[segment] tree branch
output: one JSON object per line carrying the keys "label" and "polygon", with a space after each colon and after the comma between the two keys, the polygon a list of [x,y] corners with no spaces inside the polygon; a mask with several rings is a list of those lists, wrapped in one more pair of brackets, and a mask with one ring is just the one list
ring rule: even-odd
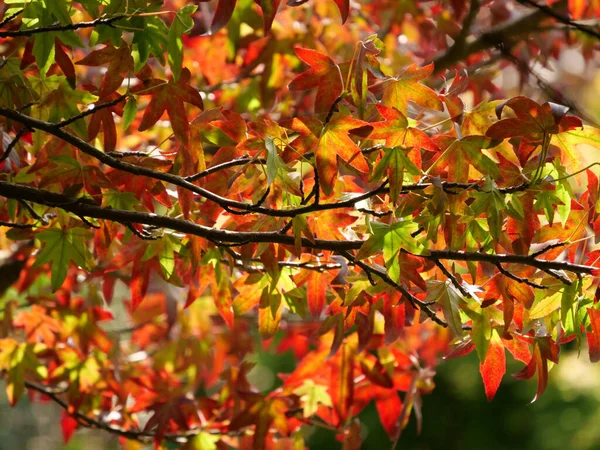
{"label": "tree branch", "polygon": [[[145,443],[150,443],[158,434],[144,431],[128,430],[88,416],[80,411],[76,411],[70,414],[79,424],[85,427],[99,429],[106,431],[115,435]],[[58,392],[53,388],[35,383],[25,380],[25,386],[26,388],[40,393],[48,397],[68,412],[69,407],[68,403],[60,397],[60,391]],[[178,441],[185,440],[201,433],[206,433],[220,435],[238,436],[241,432],[223,432],[220,430],[215,430],[200,428],[196,428],[185,432],[176,434],[167,433],[163,437],[168,440],[173,441]]]}
{"label": "tree branch", "polygon": [[[190,221],[150,213],[102,207],[90,200],[83,198],[76,198],[28,186],[0,181],[0,195],[9,198],[28,201],[52,207],[57,207],[77,215],[113,221],[126,225],[137,223],[172,230],[230,244],[261,243],[275,243],[294,247],[296,237],[275,231],[261,232],[235,231],[216,229],[197,224]],[[520,264],[535,267],[544,271],[568,271],[573,273],[590,274],[597,269],[591,266],[576,264],[564,261],[546,260],[538,259],[532,255],[495,254],[478,252],[468,252],[452,250],[430,250],[427,255],[415,255],[432,261],[441,260],[484,262],[492,264]],[[345,240],[345,241],[301,238],[301,247],[339,252],[358,250],[363,244],[364,240]]]}
{"label": "tree branch", "polygon": [[600,32],[597,31],[589,27],[572,20],[569,18],[559,13],[554,9],[542,4],[536,2],[531,0],[516,0],[520,3],[524,5],[530,6],[537,9],[549,17],[556,19],[559,22],[570,27],[574,28],[583,33],[589,36],[600,40]]}
{"label": "tree branch", "polygon": [[[433,59],[434,67],[434,73],[439,73],[451,67],[457,63],[465,60],[468,56],[493,47],[500,44],[513,44],[532,32],[538,31],[539,27],[539,23],[548,17],[546,12],[539,10],[528,14],[514,21],[501,25],[486,32],[477,37],[473,36],[465,40],[465,44],[460,48],[455,49],[451,48],[442,54]],[[555,4],[553,10],[558,9],[563,7],[567,4],[567,0],[561,0]]]}
{"label": "tree branch", "polygon": [[130,14],[120,14],[107,18],[99,18],[92,21],[69,24],[58,24],[23,30],[18,30],[0,31],[0,38],[17,37],[26,37],[41,33],[60,31],[78,30],[76,29],[95,27],[101,25],[105,25],[112,26],[113,23],[124,18],[132,17]]}
{"label": "tree branch", "polygon": [[24,9],[19,9],[9,16],[5,17],[0,23],[0,28],[4,26],[13,20],[17,17],[24,12]]}

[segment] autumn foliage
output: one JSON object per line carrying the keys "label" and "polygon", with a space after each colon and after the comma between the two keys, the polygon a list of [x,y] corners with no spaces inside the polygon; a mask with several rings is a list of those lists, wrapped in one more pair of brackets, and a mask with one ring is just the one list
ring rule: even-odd
{"label": "autumn foliage", "polygon": [[[531,70],[530,60],[546,66],[566,48],[580,48],[585,62],[597,55],[599,32],[583,20],[600,16],[598,2],[581,0],[545,2],[498,0],[416,2],[325,0],[220,0],[213,2],[177,0],[9,0],[0,5],[0,247],[5,257],[0,267],[0,371],[13,406],[28,391],[34,401],[52,399],[64,409],[61,421],[66,441],[80,427],[99,428],[119,436],[125,448],[152,441],[158,449],[172,442],[189,449],[304,448],[307,428],[318,426],[333,430],[346,449],[361,448],[361,425],[356,416],[372,401],[392,442],[397,443],[412,413],[420,417],[421,396],[434,390],[435,367],[441,360],[477,352],[485,394],[491,401],[505,376],[507,355],[524,364],[516,379],[538,378],[536,398],[544,391],[563,344],[587,345],[592,363],[600,360],[599,260],[600,188],[594,165],[586,166],[581,151],[600,148],[600,132],[581,110]],[[496,76],[509,65],[517,69],[523,94],[506,100]],[[283,373],[261,360],[261,355],[293,356],[294,369]]]}

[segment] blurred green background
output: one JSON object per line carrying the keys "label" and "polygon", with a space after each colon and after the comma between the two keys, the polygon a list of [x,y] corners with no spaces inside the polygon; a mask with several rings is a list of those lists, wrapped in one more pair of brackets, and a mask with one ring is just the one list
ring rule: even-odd
{"label": "blurred green background", "polygon": [[[524,364],[509,360],[507,373],[496,397],[491,404],[487,402],[479,374],[477,357],[474,352],[465,357],[440,363],[435,379],[436,387],[432,394],[423,397],[423,433],[417,436],[414,416],[404,431],[397,449],[426,450],[516,449],[523,450],[600,450],[600,365],[591,365],[584,350],[578,359],[576,351],[562,351],[560,364],[550,371],[550,382],[547,390],[539,400],[531,404],[536,388],[536,378],[527,382],[514,380],[510,375],[520,369]],[[25,396],[17,406],[11,409],[2,388],[0,396],[0,450],[92,450],[121,448],[116,439],[101,431],[79,430],[67,446],[63,444],[60,426],[60,409],[51,403],[31,404]],[[374,405],[370,405],[361,415],[364,441],[362,449],[389,449],[390,443],[380,425]],[[331,432],[321,429],[307,430],[306,441],[309,448],[328,449],[342,448]],[[280,359],[278,364],[266,357],[258,357],[258,364],[262,366],[261,373],[265,372],[289,358]]]}

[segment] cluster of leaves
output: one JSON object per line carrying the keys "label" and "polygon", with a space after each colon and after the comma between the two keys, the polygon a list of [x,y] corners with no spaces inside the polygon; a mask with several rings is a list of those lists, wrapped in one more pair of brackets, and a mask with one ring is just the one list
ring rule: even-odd
{"label": "cluster of leaves", "polygon": [[[594,56],[594,31],[572,20],[598,15],[598,2],[560,1],[552,7],[520,7],[517,21],[506,21],[515,5],[503,0],[491,1],[490,14],[479,14],[480,2],[405,2],[369,1],[352,10],[347,0],[289,1],[219,0],[216,9],[183,1],[9,0],[1,7],[0,139],[0,245],[10,255],[0,269],[2,296],[0,364],[10,402],[15,404],[27,389],[53,399],[64,408],[62,423],[67,440],[77,427],[97,427],[120,436],[127,447],[153,440],[158,448],[166,441],[183,442],[186,449],[243,448],[303,448],[307,426],[331,428],[348,449],[361,447],[359,412],[373,400],[389,439],[397,441],[413,410],[420,417],[421,394],[432,391],[434,370],[442,356],[457,357],[476,350],[487,397],[494,397],[506,369],[506,350],[525,365],[516,378],[539,378],[536,397],[542,394],[562,343],[587,341],[592,362],[600,359],[600,309],[597,292],[600,254],[591,239],[600,232],[600,182],[591,168],[582,168],[579,146],[600,147],[600,130],[586,125],[561,105],[520,96],[504,101],[492,77],[518,54],[534,57],[553,46],[581,45],[587,58]],[[265,384],[265,373],[276,369],[260,360],[270,353],[294,355],[294,369]],[[566,41],[552,24],[574,28]],[[533,75],[519,66],[524,83]],[[475,43],[469,33],[482,34]]]}

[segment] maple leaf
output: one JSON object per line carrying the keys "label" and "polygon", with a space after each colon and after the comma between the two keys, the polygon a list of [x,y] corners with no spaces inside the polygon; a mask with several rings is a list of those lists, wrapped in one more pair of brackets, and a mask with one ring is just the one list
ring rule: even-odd
{"label": "maple leaf", "polygon": [[300,400],[303,408],[303,416],[306,418],[313,416],[317,411],[320,404],[328,407],[332,407],[332,401],[326,386],[316,384],[312,379],[304,380],[304,383],[293,391],[296,395],[300,396]]}
{"label": "maple leaf", "polygon": [[495,118],[495,111],[500,101],[491,101],[489,102],[485,102],[479,103],[476,107],[469,111],[465,111],[463,114],[463,119],[461,125],[461,131],[463,136],[478,135],[485,135],[486,132],[494,122],[492,119]]}
{"label": "maple leaf", "polygon": [[600,361],[600,311],[596,309],[592,308],[587,308],[587,312],[590,318],[592,332],[586,332],[590,361],[592,362],[596,362]]}
{"label": "maple leaf", "polygon": [[382,100],[383,105],[396,108],[403,114],[407,114],[408,108],[408,102],[411,101],[425,108],[441,111],[443,110],[443,104],[437,93],[430,88],[420,83],[432,74],[434,68],[432,64],[419,68],[415,63],[406,69],[401,75],[388,79],[376,87],[384,92]]}
{"label": "maple leaf", "polygon": [[359,147],[349,136],[349,131],[355,129],[362,127],[365,123],[357,119],[345,116],[333,118],[324,128],[318,143],[315,153],[315,157],[320,186],[325,195],[329,195],[332,193],[336,180],[338,172],[338,156],[361,173],[368,173],[369,167],[367,162]]}
{"label": "maple leaf", "polygon": [[100,97],[105,98],[120,88],[124,80],[130,73],[133,69],[133,59],[128,45],[123,41],[118,49],[109,43],[102,49],[91,52],[82,59],[76,62],[75,65],[96,66],[108,65],[108,68],[103,78],[100,88]]}
{"label": "maple leaf", "polygon": [[567,109],[559,105],[547,102],[541,105],[525,97],[515,97],[496,106],[496,115],[500,118],[504,107],[508,107],[514,111],[516,117],[500,120],[489,127],[486,134],[489,137],[502,139],[517,136],[522,136],[534,141],[541,141],[545,135],[558,133],[559,129],[558,124],[566,113]]}
{"label": "maple leaf", "polygon": [[405,173],[415,176],[421,175],[421,171],[413,162],[409,156],[412,152],[412,149],[398,146],[390,148],[383,147],[384,155],[378,164],[373,174],[373,180],[381,180],[384,173],[387,173],[390,187],[390,196],[395,206],[398,206],[401,200],[401,194]]}
{"label": "maple leaf", "polygon": [[418,269],[425,270],[422,259],[410,254],[401,252],[399,256],[399,271],[403,280],[410,281],[423,290],[426,291],[426,283]]}
{"label": "maple leaf", "polygon": [[356,222],[357,217],[348,213],[334,210],[324,210],[309,216],[307,223],[310,228],[309,233],[313,238],[340,240],[344,240],[344,234],[339,230],[343,230]]}
{"label": "maple leaf", "polygon": [[491,401],[495,395],[501,383],[502,378],[506,371],[506,359],[504,346],[498,333],[494,328],[489,344],[489,348],[484,361],[480,363],[480,371],[484,384],[486,396],[489,402]]}
{"label": "maple leaf", "polygon": [[25,390],[25,377],[27,373],[33,373],[38,378],[44,379],[48,377],[48,369],[38,360],[38,354],[47,348],[43,344],[21,343],[9,338],[0,339],[0,370],[6,371],[6,391],[9,402],[13,406],[17,403]]}
{"label": "maple leaf", "polygon": [[64,444],[68,443],[75,432],[78,426],[77,420],[72,417],[68,414],[66,410],[61,411],[61,428],[63,436]]}
{"label": "maple leaf", "polygon": [[350,0],[334,0],[341,14],[342,18],[342,23],[345,23],[348,17],[350,4]]}
{"label": "maple leaf", "polygon": [[52,260],[52,269],[51,282],[52,290],[55,291],[61,287],[67,275],[70,263],[72,261],[84,269],[89,270],[91,263],[91,254],[86,245],[86,241],[92,238],[92,233],[88,230],[81,228],[60,229],[58,228],[49,228],[35,235],[36,237],[45,244],[37,256],[34,267],[38,267]]}
{"label": "maple leaf", "polygon": [[273,336],[278,329],[282,314],[282,296],[278,293],[270,292],[269,287],[265,287],[260,298],[259,307],[259,330],[262,335],[267,338]]}
{"label": "maple leaf", "polygon": [[236,5],[236,0],[218,0],[217,8],[213,17],[210,28],[210,32],[213,34],[215,33],[224,26],[228,23],[232,16]]}
{"label": "maple leaf", "polygon": [[460,306],[466,302],[459,290],[448,280],[444,281],[430,280],[426,283],[428,288],[425,301],[433,301],[441,305],[442,311],[450,329],[456,337],[462,340],[464,333],[462,329],[462,322],[459,311]]}
{"label": "maple leaf", "polygon": [[308,276],[307,289],[307,304],[310,312],[313,317],[320,317],[326,302],[326,296],[328,281],[330,281],[330,277],[318,272],[313,272]]}
{"label": "maple leaf", "polygon": [[478,217],[482,214],[486,215],[490,233],[495,241],[499,241],[501,237],[503,225],[503,212],[505,208],[504,198],[490,178],[486,178],[481,191],[471,194],[475,197],[475,201],[470,206],[474,218]]}
{"label": "maple leaf", "polygon": [[166,110],[175,136],[183,146],[189,147],[190,129],[184,102],[188,103],[202,109],[203,103],[200,94],[188,84],[191,78],[191,74],[187,68],[183,68],[179,80],[175,81],[173,77],[167,82],[157,79],[146,80],[143,84],[136,86],[130,90],[133,94],[137,92],[141,95],[151,95],[152,99],[145,109],[141,122],[138,128],[141,131],[147,130],[155,124],[161,117]]}
{"label": "maple leaf", "polygon": [[394,440],[398,432],[398,429],[401,425],[398,419],[402,416],[403,404],[399,396],[396,391],[381,390],[381,393],[376,397],[375,404],[382,426],[390,438]]}
{"label": "maple leaf", "polygon": [[400,255],[402,250],[417,255],[427,254],[427,250],[424,244],[415,239],[412,235],[418,228],[418,223],[406,220],[404,221],[399,221],[391,225],[379,222],[371,222],[373,232],[372,236],[362,245],[357,254],[357,259],[364,259],[382,250],[388,274],[393,281],[398,282],[401,274]]}
{"label": "maple leaf", "polygon": [[218,447],[217,444],[220,440],[220,436],[211,434],[206,432],[200,432],[200,433],[188,440],[186,444],[183,448],[185,450],[217,450]]}
{"label": "maple leaf", "polygon": [[339,67],[332,59],[325,55],[314,50],[299,47],[293,48],[300,59],[312,67],[296,77],[289,85],[289,90],[305,90],[317,88],[315,107],[315,113],[327,113],[338,97],[342,94],[343,88],[343,84],[342,75]]}
{"label": "maple leaf", "polygon": [[385,147],[390,147],[401,146],[410,149],[409,156],[415,165],[420,169],[422,164],[421,155],[421,150],[439,151],[438,147],[425,132],[414,127],[409,126],[408,119],[396,108],[392,108],[382,105],[376,105],[377,110],[385,120],[380,122],[369,122],[372,129],[368,136],[369,139],[378,140],[385,140]]}
{"label": "maple leaf", "polygon": [[356,349],[347,343],[341,345],[340,351],[336,353],[336,355],[332,362],[334,365],[331,371],[330,395],[334,403],[334,409],[338,417],[338,424],[344,423],[350,413],[353,401],[354,393],[354,366],[356,354]]}
{"label": "maple leaf", "polygon": [[61,325],[56,319],[49,315],[45,308],[38,305],[32,305],[31,311],[24,311],[20,312],[13,322],[15,326],[24,328],[28,342],[35,343],[39,341],[50,347],[54,345],[56,341],[56,334],[61,331]]}
{"label": "maple leaf", "polygon": [[[44,106],[48,108],[48,120],[52,122],[59,122],[63,119],[70,119],[80,114],[77,104],[88,105],[97,101],[98,97],[86,91],[78,89],[71,89],[64,76],[48,76],[43,80],[33,81],[48,90],[48,94],[43,97],[40,101],[40,106]],[[87,137],[85,121],[81,119],[68,124],[77,134],[85,139]]]}
{"label": "maple leaf", "polygon": [[75,69],[73,63],[67,54],[64,50],[60,40],[57,37],[55,40],[55,53],[54,58],[56,63],[61,69],[66,78],[69,85],[72,89],[76,89],[76,80]]}
{"label": "maple leaf", "polygon": [[548,380],[548,361],[558,363],[560,348],[550,336],[536,337],[533,342],[533,353],[529,362],[522,370],[512,375],[517,379],[528,379],[532,377],[537,370],[538,376],[538,384],[536,394],[532,402],[536,401],[543,393],[546,388]]}
{"label": "maple leaf", "polygon": [[187,5],[175,14],[168,33],[167,40],[167,45],[169,66],[173,74],[173,78],[176,82],[179,78],[181,73],[183,58],[183,44],[182,35],[190,32],[193,27],[194,23],[193,19],[190,16],[196,12],[198,6],[192,5]]}
{"label": "maple leaf", "polygon": [[482,149],[492,148],[498,145],[498,141],[482,136],[468,136],[462,139],[453,141],[428,170],[431,174],[439,174],[443,168],[448,168],[448,180],[463,183],[469,181],[469,167],[472,166],[483,175],[488,175],[493,179],[497,178],[500,173],[497,164],[489,157],[482,152]]}
{"label": "maple leaf", "polygon": [[550,143],[560,149],[561,160],[566,167],[572,170],[576,170],[580,168],[579,164],[581,160],[580,153],[577,151],[581,148],[582,150],[589,146],[600,150],[600,129],[587,126],[584,128],[564,131],[552,136]]}
{"label": "maple leaf", "polygon": [[470,312],[469,316],[472,320],[472,330],[470,338],[471,342],[474,344],[480,363],[484,362],[490,345],[490,341],[493,336],[493,331],[488,308],[481,308],[481,313],[475,312]]}

